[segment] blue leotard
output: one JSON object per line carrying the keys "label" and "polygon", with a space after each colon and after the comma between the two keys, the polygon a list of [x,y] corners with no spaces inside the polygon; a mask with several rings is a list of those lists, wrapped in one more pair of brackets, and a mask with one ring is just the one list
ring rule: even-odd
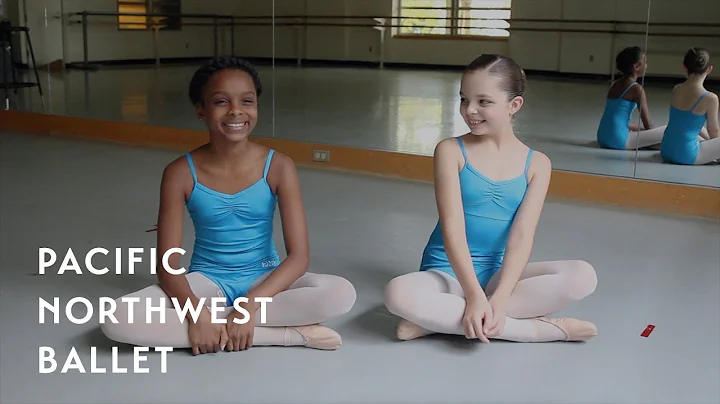
{"label": "blue leotard", "polygon": [[198,182],[194,165],[189,152],[186,155],[194,182],[194,186],[186,205],[194,225],[196,237],[189,272],[199,272],[217,284],[224,293],[228,306],[232,305],[235,299],[246,295],[255,280],[278,266],[280,261],[273,238],[273,222],[276,204],[276,198],[267,182],[267,175],[274,151],[270,150],[266,160],[262,178],[247,188],[235,194],[226,194],[209,188]]}
{"label": "blue leotard", "polygon": [[625,150],[630,131],[629,127],[633,112],[637,106],[637,102],[623,99],[628,90],[638,83],[634,82],[628,86],[618,98],[608,99],[606,101],[605,109],[600,122],[597,133],[597,140],[600,146],[608,149]]}
{"label": "blue leotard", "polygon": [[708,92],[706,90],[689,110],[681,110],[671,106],[668,124],[664,133],[661,145],[661,156],[665,161],[676,164],[685,165],[693,165],[697,157],[700,146],[698,137],[707,119],[707,113],[703,114],[696,114],[692,112],[699,103]]}
{"label": "blue leotard", "polygon": [[[511,179],[500,181],[493,181],[474,169],[468,161],[462,139],[457,138],[464,157],[465,163],[459,174],[467,241],[475,272],[481,286],[485,288],[490,279],[501,267],[510,230],[516,214],[524,198],[528,186],[527,173],[533,151],[529,150],[523,175]],[[420,270],[439,270],[456,277],[448,259],[444,245],[441,226],[439,219],[423,253]]]}

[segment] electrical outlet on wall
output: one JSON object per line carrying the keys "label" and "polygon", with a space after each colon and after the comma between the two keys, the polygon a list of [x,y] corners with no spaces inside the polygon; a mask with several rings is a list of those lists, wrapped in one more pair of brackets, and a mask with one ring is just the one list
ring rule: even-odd
{"label": "electrical outlet on wall", "polygon": [[329,162],[329,151],[327,150],[313,150],[313,161],[318,162]]}

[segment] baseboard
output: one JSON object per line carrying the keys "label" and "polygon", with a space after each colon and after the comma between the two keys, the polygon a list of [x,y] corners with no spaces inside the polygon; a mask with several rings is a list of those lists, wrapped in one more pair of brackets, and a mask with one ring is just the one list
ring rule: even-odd
{"label": "baseboard", "polygon": [[[720,189],[571,172],[554,170],[549,192],[549,197],[660,212],[698,216],[720,220]],[[165,127],[158,127],[139,124],[14,111],[0,111],[0,132],[25,133],[74,137],[139,146],[188,151],[205,143],[209,140],[207,133],[203,131]],[[252,138],[255,142],[266,145],[292,158],[298,166],[343,170],[420,181],[433,181],[432,156],[427,156],[385,151],[371,150],[270,138]],[[317,149],[327,150],[331,154],[328,162],[313,162],[313,151]]]}

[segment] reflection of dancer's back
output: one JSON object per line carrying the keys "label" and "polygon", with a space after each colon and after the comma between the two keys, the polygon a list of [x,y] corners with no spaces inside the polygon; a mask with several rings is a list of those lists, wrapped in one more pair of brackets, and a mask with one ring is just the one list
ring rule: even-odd
{"label": "reflection of dancer's back", "polygon": [[[633,98],[635,98],[633,94],[626,95],[637,83],[633,80],[622,93],[616,98],[607,98],[605,112],[602,116],[598,132],[598,142],[602,147],[614,149],[626,149],[628,144],[628,136],[630,129],[630,122],[633,112],[637,105]],[[624,84],[627,80],[623,79],[618,82]],[[624,97],[632,98],[626,100]]]}
{"label": "reflection of dancer's back", "polygon": [[[616,58],[617,69],[622,73],[623,77],[614,82],[608,92],[605,109],[597,133],[597,140],[600,146],[609,149],[625,150],[659,145],[663,135],[664,127],[653,128],[650,119],[645,92],[641,85],[636,82],[637,78],[645,74],[646,66],[646,57],[639,47],[630,47],[621,51]],[[633,112],[638,105],[644,127],[638,127],[630,124]]]}
{"label": "reflection of dancer's back", "polygon": [[[665,133],[661,147],[661,153],[663,160],[675,164],[694,165],[706,164],[720,159],[720,132],[718,121],[718,96],[706,90],[703,85],[705,79],[712,70],[709,53],[705,49],[693,48],[686,53],[683,64],[688,77],[686,81],[678,85],[674,88],[671,102],[669,123]],[[703,128],[707,121],[707,129]]]}

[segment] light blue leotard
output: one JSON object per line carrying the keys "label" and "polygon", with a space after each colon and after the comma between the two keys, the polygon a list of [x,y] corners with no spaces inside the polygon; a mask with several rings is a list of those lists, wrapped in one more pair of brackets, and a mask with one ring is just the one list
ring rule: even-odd
{"label": "light blue leotard", "polygon": [[[490,279],[501,267],[510,230],[516,214],[524,198],[528,186],[527,173],[533,151],[529,150],[523,175],[511,179],[500,181],[493,181],[474,169],[468,161],[462,139],[457,138],[464,157],[465,163],[459,174],[467,241],[475,272],[481,286],[485,288]],[[440,221],[438,221],[423,253],[420,270],[438,270],[456,276],[449,262],[444,245]]]}
{"label": "light blue leotard", "polygon": [[626,93],[637,83],[633,82],[628,86],[618,98],[608,99],[606,101],[605,109],[600,122],[597,133],[597,140],[600,146],[608,149],[625,150],[630,131],[629,127],[633,112],[637,106],[637,102],[623,99]]}
{"label": "light blue leotard", "polygon": [[699,103],[708,92],[708,90],[702,94],[691,108],[687,111],[678,109],[671,105],[669,119],[661,144],[661,156],[665,161],[676,164],[685,165],[693,165],[697,157],[700,146],[698,137],[707,119],[707,113],[703,114],[696,114],[692,112]]}
{"label": "light blue leotard", "polygon": [[274,151],[270,150],[266,160],[262,178],[249,187],[235,194],[226,194],[209,188],[198,182],[194,164],[189,152],[186,155],[195,185],[186,205],[194,225],[196,237],[189,272],[199,272],[217,284],[224,293],[228,306],[232,305],[235,299],[246,295],[255,280],[278,266],[280,261],[273,238],[273,222],[276,204],[276,198],[267,182],[267,175]]}

